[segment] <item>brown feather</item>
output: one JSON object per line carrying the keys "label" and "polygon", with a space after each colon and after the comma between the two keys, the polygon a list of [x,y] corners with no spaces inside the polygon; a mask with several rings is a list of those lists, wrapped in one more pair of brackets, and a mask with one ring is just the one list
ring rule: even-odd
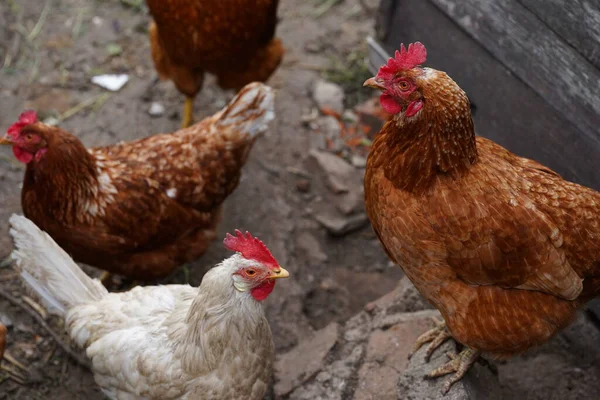
{"label": "brown feather", "polygon": [[[139,280],[151,280],[167,276],[175,267],[200,257],[216,237],[216,229],[221,216],[221,206],[226,197],[235,189],[240,179],[241,171],[256,138],[239,131],[237,124],[261,117],[267,110],[261,110],[260,93],[250,105],[234,107],[241,112],[252,110],[234,119],[221,118],[229,111],[218,113],[188,128],[169,134],[160,134],[128,143],[123,143],[87,150],[75,136],[58,128],[37,123],[24,128],[29,132],[39,134],[48,144],[48,150],[42,159],[28,164],[22,191],[22,207],[25,215],[53,237],[55,241],[78,261]],[[241,90],[238,98],[253,89],[245,89]]]}
{"label": "brown feather", "polygon": [[217,75],[219,85],[223,88],[238,89],[253,81],[265,82],[280,63],[284,51],[280,41],[274,38],[277,16],[278,0],[146,0],[154,21],[150,26],[149,37],[155,66],[161,77],[173,80],[179,91],[193,98],[201,88],[204,71]]}
{"label": "brown feather", "polygon": [[365,198],[367,212],[375,230],[390,257],[398,263],[425,297],[441,311],[453,336],[465,345],[500,357],[522,352],[545,341],[571,321],[578,306],[600,294],[600,192],[563,180],[558,174],[536,162],[516,156],[492,141],[475,136],[468,100],[463,91],[444,73],[430,69],[426,74],[419,72],[417,82],[425,104],[418,116],[407,119],[401,114],[391,117],[375,140],[369,156],[365,178]]}

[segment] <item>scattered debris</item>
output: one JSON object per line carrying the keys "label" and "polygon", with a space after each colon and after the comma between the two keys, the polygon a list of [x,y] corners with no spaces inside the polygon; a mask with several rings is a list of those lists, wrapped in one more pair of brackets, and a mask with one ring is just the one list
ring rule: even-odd
{"label": "scattered debris", "polygon": [[342,128],[342,124],[335,117],[327,115],[321,117],[316,121],[318,128],[319,132],[324,136],[324,146],[320,148],[323,150],[328,150],[332,152],[340,152],[344,148],[345,144],[341,136]]}
{"label": "scattered debris", "polygon": [[15,306],[18,307],[30,315],[41,326],[51,335],[59,346],[80,365],[86,369],[90,369],[90,364],[83,356],[72,349],[67,343],[63,342],[59,335],[52,329],[40,315],[11,295],[0,288],[0,296]]}
{"label": "scattered debris", "polygon": [[313,87],[313,98],[320,110],[321,109],[331,109],[339,115],[342,115],[344,104],[344,90],[337,84],[320,79],[316,81]]}
{"label": "scattered debris", "polygon": [[114,43],[111,43],[106,46],[106,51],[109,56],[114,57],[120,55],[123,51],[122,47],[118,44]]}
{"label": "scattered debris", "polygon": [[110,91],[119,91],[128,81],[130,77],[126,74],[108,74],[104,75],[98,75],[91,78],[91,82],[97,85]]}
{"label": "scattered debris", "polygon": [[305,193],[309,191],[310,189],[310,181],[307,179],[298,179],[296,182],[296,187],[298,191]]}
{"label": "scattered debris", "polygon": [[159,117],[163,115],[165,111],[165,107],[160,103],[156,102],[152,102],[150,108],[148,112],[150,116],[155,117]]}

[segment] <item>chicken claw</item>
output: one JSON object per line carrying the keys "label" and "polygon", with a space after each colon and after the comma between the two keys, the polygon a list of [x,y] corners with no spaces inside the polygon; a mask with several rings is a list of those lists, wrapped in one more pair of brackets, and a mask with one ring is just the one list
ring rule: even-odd
{"label": "chicken claw", "polygon": [[428,362],[431,356],[435,350],[447,340],[452,337],[448,331],[446,327],[445,321],[434,318],[433,319],[436,325],[434,328],[426,332],[419,336],[413,348],[408,357],[409,359],[426,343],[430,342],[426,350],[425,361]]}
{"label": "chicken claw", "polygon": [[455,374],[445,381],[443,387],[443,394],[446,394],[450,389],[452,385],[462,379],[471,366],[477,359],[480,355],[480,351],[469,348],[467,348],[458,354],[446,353],[446,354],[450,359],[450,361],[443,365],[435,369],[425,376],[428,378],[433,378],[449,374],[454,372]]}

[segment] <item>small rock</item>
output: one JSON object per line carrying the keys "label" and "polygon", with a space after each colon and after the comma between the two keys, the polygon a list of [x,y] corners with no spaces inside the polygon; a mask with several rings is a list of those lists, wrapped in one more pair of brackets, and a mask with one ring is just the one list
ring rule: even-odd
{"label": "small rock", "polygon": [[364,190],[361,185],[360,190],[355,190],[339,195],[336,199],[336,208],[345,215],[350,215],[356,212],[364,209]]}
{"label": "small rock", "polygon": [[0,313],[0,323],[2,323],[5,327],[9,328],[13,326],[13,322],[11,318],[6,314],[2,313]]}
{"label": "small rock", "polygon": [[307,232],[303,232],[298,235],[296,240],[296,244],[298,249],[308,256],[308,258],[318,262],[324,262],[328,260],[328,257],[322,250],[319,242],[314,236]]}
{"label": "small rock", "polygon": [[312,53],[317,53],[321,52],[323,48],[323,44],[321,40],[311,40],[305,44],[304,48],[307,52]]}
{"label": "small rock", "polygon": [[349,184],[354,179],[357,175],[357,171],[352,166],[342,159],[333,154],[326,152],[313,149],[308,154],[315,159],[323,171],[327,176],[328,183],[331,190],[335,193],[349,192]]}
{"label": "small rock", "polygon": [[329,214],[324,214],[316,215],[315,217],[318,222],[325,227],[330,234],[334,236],[343,236],[351,232],[359,229],[368,224],[367,214],[361,213],[345,218]]}
{"label": "small rock", "polygon": [[338,85],[321,79],[321,80],[316,81],[313,87],[313,97],[319,109],[327,108],[341,115],[343,111],[343,106],[345,94],[342,88]]}
{"label": "small rock", "polygon": [[156,102],[152,102],[150,108],[148,112],[150,116],[157,117],[159,117],[163,115],[165,111],[165,107],[160,103]]}
{"label": "small rock", "polygon": [[342,117],[343,121],[351,124],[354,123],[358,122],[359,118],[359,117],[356,113],[351,110],[345,110],[342,115]]}
{"label": "small rock", "polygon": [[310,181],[307,179],[298,179],[296,182],[296,187],[298,191],[305,193],[309,191],[310,189]]}
{"label": "small rock", "polygon": [[341,132],[342,128],[339,121],[335,117],[331,116],[323,116],[318,119],[317,122],[318,129],[325,138],[323,150],[327,150],[333,152],[339,152],[344,148],[345,144],[341,137]]}
{"label": "small rock", "polygon": [[277,397],[284,396],[308,379],[321,369],[323,361],[338,340],[339,326],[337,323],[332,323],[320,331],[317,331],[313,337],[302,342],[296,347],[288,353],[279,356],[275,364],[275,371],[277,382],[274,387],[274,391]]}
{"label": "small rock", "polygon": [[366,166],[367,161],[366,158],[358,155],[353,154],[351,158],[351,162],[354,167],[359,168],[365,168]]}

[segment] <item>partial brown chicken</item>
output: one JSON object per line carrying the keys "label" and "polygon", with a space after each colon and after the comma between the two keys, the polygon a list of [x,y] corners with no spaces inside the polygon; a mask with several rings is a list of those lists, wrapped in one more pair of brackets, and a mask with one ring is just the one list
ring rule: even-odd
{"label": "partial brown chicken", "polygon": [[446,323],[418,339],[416,348],[429,340],[428,357],[449,335],[466,347],[464,351],[428,376],[437,376],[456,372],[444,385],[445,391],[465,374],[472,362],[483,352],[495,357],[506,357],[520,353],[543,343],[571,322],[578,308],[600,294],[600,193],[563,179],[554,171],[534,161],[517,156],[488,139],[476,137],[467,96],[445,72],[418,66],[426,61],[426,47],[417,42],[398,52],[364,85],[382,90],[380,100],[383,108],[392,115],[375,139],[368,159],[365,181],[366,208],[373,227],[390,258],[401,266],[418,289],[443,315]]}
{"label": "partial brown chicken", "polygon": [[149,35],[155,67],[161,78],[172,80],[179,91],[186,96],[182,127],[188,127],[193,119],[193,100],[202,87],[205,72],[216,75],[218,85],[224,89],[239,89],[250,82],[267,80],[278,66],[285,51],[279,39],[274,38],[277,21],[278,0],[146,0],[154,21],[150,24]]}
{"label": "partial brown chicken", "polygon": [[265,245],[247,232],[226,236],[224,246],[236,253],[206,273],[200,286],[179,285],[139,286],[127,292],[109,293],[99,282],[88,277],[54,241],[25,217],[14,215],[10,218],[11,234],[15,243],[14,260],[24,282],[37,296],[49,311],[64,318],[66,331],[75,343],[86,350],[96,382],[108,398],[123,400],[149,399],[156,400],[221,400],[262,400],[270,382],[274,357],[272,334],[261,303],[273,292],[277,279],[289,277],[289,273],[279,265]]}
{"label": "partial brown chicken", "polygon": [[254,83],[247,86],[221,111],[188,128],[173,133],[159,134],[144,139],[89,150],[73,135],[61,129],[38,122],[34,112],[24,112],[0,142],[11,145],[16,158],[27,165],[22,191],[22,207],[25,215],[53,237],[62,247],[78,261],[138,280],[153,280],[164,277],[180,265],[196,259],[204,253],[215,237],[223,202],[238,184],[242,168],[255,141],[267,128],[269,122],[274,118],[272,89],[262,84]]}

